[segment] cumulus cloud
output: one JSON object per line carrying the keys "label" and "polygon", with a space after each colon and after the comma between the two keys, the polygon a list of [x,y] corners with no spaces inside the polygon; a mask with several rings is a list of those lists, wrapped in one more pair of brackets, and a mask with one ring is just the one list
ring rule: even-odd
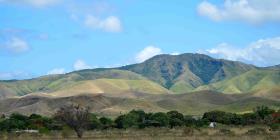
{"label": "cumulus cloud", "polygon": [[169,55],[180,55],[180,53],[178,52],[174,52]]}
{"label": "cumulus cloud", "polygon": [[268,66],[280,64],[280,37],[274,37],[276,38],[261,39],[255,42],[254,42],[243,48],[238,48],[228,44],[224,43],[223,43],[219,45],[215,48],[210,49],[203,52],[201,53],[205,53],[214,57],[227,59],[236,61],[240,61],[252,64],[259,66]]}
{"label": "cumulus cloud", "polygon": [[92,67],[87,64],[85,64],[87,63],[82,60],[77,60],[74,64],[73,66],[74,70],[78,70],[87,69],[91,69]]}
{"label": "cumulus cloud", "polygon": [[110,16],[104,19],[101,19],[91,15],[87,15],[89,16],[86,16],[84,23],[87,27],[94,29],[97,29],[102,30],[108,32],[120,32],[122,31],[122,27],[121,22],[119,18],[114,16]]}
{"label": "cumulus cloud", "polygon": [[255,24],[271,21],[280,21],[280,1],[278,0],[229,0],[225,0],[223,4],[221,5],[214,4],[207,1],[204,1],[199,4],[197,8],[198,13],[203,16],[207,17],[215,21],[234,20],[236,20],[243,21]]}
{"label": "cumulus cloud", "polygon": [[24,40],[20,38],[16,37],[12,37],[12,38],[8,40],[4,43],[1,46],[0,44],[1,49],[3,49],[13,53],[21,53],[29,50],[30,48],[27,42]]}
{"label": "cumulus cloud", "polygon": [[36,7],[44,7],[56,4],[62,1],[63,0],[0,0],[0,4],[1,2],[8,3],[9,3],[21,5],[26,5]]}
{"label": "cumulus cloud", "polygon": [[56,68],[51,70],[46,74],[50,75],[57,74],[62,74],[66,73],[65,69],[63,68]]}
{"label": "cumulus cloud", "polygon": [[161,54],[162,54],[162,53],[161,49],[154,46],[148,46],[145,48],[136,55],[135,60],[138,62],[143,62],[148,59],[156,55]]}

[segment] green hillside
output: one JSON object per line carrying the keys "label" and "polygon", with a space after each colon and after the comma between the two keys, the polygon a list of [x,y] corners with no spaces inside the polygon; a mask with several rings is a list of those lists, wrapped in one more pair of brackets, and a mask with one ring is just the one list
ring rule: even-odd
{"label": "green hillside", "polygon": [[276,70],[280,70],[280,64],[278,65],[266,67],[265,68],[265,69]]}
{"label": "green hillside", "polygon": [[131,94],[138,93],[162,94],[163,93],[175,93],[180,94],[194,91],[209,90],[232,94],[235,93],[243,93],[254,92],[257,97],[262,97],[266,94],[272,97],[277,97],[278,91],[276,87],[280,85],[279,66],[280,65],[262,68],[247,64],[235,61],[231,61],[220,59],[215,59],[206,55],[186,53],[187,54],[175,55],[159,55],[147,60],[143,63],[130,65],[117,68],[112,68],[108,69],[104,68],[75,71],[70,73],[57,75],[51,75],[25,80],[20,80],[0,81],[0,99],[3,98],[26,95],[32,93],[40,93],[53,94],[57,96],[62,96],[77,95],[87,93],[127,93],[131,92]]}
{"label": "green hillside", "polygon": [[142,63],[122,67],[119,69],[127,70],[143,75],[151,80],[156,82],[173,91],[179,93],[184,93],[192,90],[202,85],[212,83],[226,79],[228,79],[241,74],[255,68],[254,66],[246,64],[239,62],[217,59],[212,58],[206,55],[200,54],[195,54],[185,53],[187,54],[175,55],[177,56],[171,55],[159,55],[152,58]]}
{"label": "green hillside", "polygon": [[54,75],[45,76],[37,78],[26,80],[1,81],[0,84],[0,97],[3,97],[20,96],[35,92],[47,92],[45,93],[53,92],[57,90],[59,90],[65,87],[77,84],[77,82],[81,81],[90,80],[94,80],[102,78],[118,79],[137,80],[146,80],[148,79],[138,74],[128,71],[121,70],[107,69],[95,69],[93,70],[85,70],[69,73],[68,74]]}
{"label": "green hillside", "polygon": [[197,91],[202,90],[213,90],[221,92],[230,94],[241,93],[255,92],[260,90],[267,89],[272,89],[280,86],[280,71],[276,70],[252,70],[227,80],[199,87],[196,89]]}
{"label": "green hillside", "polygon": [[50,93],[48,94],[57,97],[62,97],[73,96],[83,94],[98,94],[102,93],[111,94],[116,94],[121,97],[121,94],[125,94],[127,97],[128,95],[124,93],[137,93],[158,94],[165,94],[170,93],[168,90],[157,84],[151,81],[147,80],[135,80],[115,79],[98,79],[96,80],[88,80],[76,82],[75,84],[68,85],[60,88],[60,89]]}

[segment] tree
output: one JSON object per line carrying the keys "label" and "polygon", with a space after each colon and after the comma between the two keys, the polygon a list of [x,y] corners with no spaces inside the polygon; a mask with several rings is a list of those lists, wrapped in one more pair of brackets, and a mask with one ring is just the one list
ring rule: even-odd
{"label": "tree", "polygon": [[185,126],[190,127],[190,126],[194,126],[196,124],[196,120],[191,116],[184,116],[184,122]]}
{"label": "tree", "polygon": [[66,106],[59,109],[55,115],[55,118],[61,121],[67,125],[71,128],[76,132],[78,137],[81,138],[85,129],[88,127],[90,121],[90,117],[89,108],[87,107],[82,107],[79,105],[69,105],[71,106]]}
{"label": "tree", "polygon": [[89,129],[94,130],[92,129],[97,129],[101,128],[102,125],[100,121],[95,114],[90,114],[90,120]]}
{"label": "tree", "polygon": [[165,113],[160,112],[156,113],[151,116],[151,120],[157,122],[158,122],[159,127],[165,127],[169,125],[169,121],[168,117],[166,113]]}
{"label": "tree", "polygon": [[44,121],[42,116],[37,114],[31,114],[28,119],[29,119],[28,123],[29,121],[29,126],[28,127],[32,129],[39,129],[43,127],[44,127]]}
{"label": "tree", "polygon": [[119,128],[125,128],[134,127],[143,128],[144,126],[144,124],[143,124],[145,120],[146,114],[144,111],[140,110],[133,110],[128,113],[129,114],[122,115],[116,118],[115,123],[116,123],[116,127]]}
{"label": "tree", "polygon": [[212,122],[216,122],[229,125],[230,124],[239,125],[243,123],[244,123],[244,121],[241,115],[235,114],[236,113],[231,113],[220,111],[210,111],[212,112],[208,112],[204,113],[203,118],[208,120]]}
{"label": "tree", "polygon": [[259,106],[254,109],[254,113],[256,114],[259,119],[264,120],[266,116],[268,116],[275,112],[275,111],[271,109],[266,106]]}
{"label": "tree", "polygon": [[26,129],[26,123],[23,121],[15,119],[7,119],[5,120],[0,122],[0,131],[7,131],[9,132],[13,130],[21,130]]}
{"label": "tree", "polygon": [[127,115],[122,115],[116,118],[115,123],[116,123],[116,127],[119,128],[123,128],[125,129],[130,127],[134,127],[138,126],[137,119],[137,117],[135,115],[131,114],[125,114]]}
{"label": "tree", "polygon": [[170,111],[166,113],[168,114],[167,115],[169,118],[169,124],[171,127],[172,128],[176,126],[183,126],[184,124],[184,118],[183,114],[182,114],[177,111]]}
{"label": "tree", "polygon": [[102,129],[106,129],[110,128],[113,124],[113,121],[109,118],[105,117],[101,117],[99,120],[102,126]]}
{"label": "tree", "polygon": [[256,124],[257,122],[257,115],[254,113],[246,113],[241,115],[242,117],[241,125],[242,124],[243,125],[247,125]]}

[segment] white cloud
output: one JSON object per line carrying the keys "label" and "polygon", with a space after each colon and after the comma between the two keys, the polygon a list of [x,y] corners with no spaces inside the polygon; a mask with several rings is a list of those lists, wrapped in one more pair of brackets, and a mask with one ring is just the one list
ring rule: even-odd
{"label": "white cloud", "polygon": [[85,64],[87,63],[82,60],[78,60],[74,63],[73,68],[74,66],[74,70],[78,70],[87,69],[91,69],[92,67],[87,64]]}
{"label": "white cloud", "polygon": [[12,37],[11,39],[6,41],[5,43],[0,46],[1,48],[9,51],[13,53],[21,53],[29,50],[29,46],[27,42],[24,40],[20,38],[16,37]]}
{"label": "white cloud", "polygon": [[135,60],[138,62],[143,62],[148,59],[156,55],[161,54],[162,54],[162,53],[161,49],[154,46],[148,46],[145,48],[136,55]]}
{"label": "white cloud", "polygon": [[179,55],[181,53],[178,52],[174,52],[169,55]]}
{"label": "white cloud", "polygon": [[31,75],[29,73],[21,71],[16,71],[12,72],[0,72],[0,80],[4,80],[19,79],[24,79],[31,78]]}
{"label": "white cloud", "polygon": [[46,74],[50,75],[57,74],[62,74],[66,73],[65,69],[63,68],[56,68],[51,70]]}
{"label": "white cloud", "polygon": [[[87,64],[82,60],[77,60],[73,65],[73,69],[76,70],[89,69],[93,68]],[[63,68],[57,68],[53,69],[46,73],[49,75],[58,74],[65,74],[66,72],[67,71]]]}
{"label": "white cloud", "polygon": [[94,29],[98,29],[108,32],[120,32],[122,31],[122,27],[121,22],[119,18],[114,16],[110,16],[104,19],[102,19],[95,17],[91,15],[87,15],[89,16],[86,16],[84,23],[87,27]]}
{"label": "white cloud", "polygon": [[268,66],[280,64],[280,37],[274,37],[276,38],[262,39],[252,43],[246,47],[244,48],[237,48],[225,43],[223,43],[214,48],[213,48],[200,53],[205,53],[212,56],[236,61],[240,61],[252,64],[259,66]]}
{"label": "white cloud", "polygon": [[202,2],[198,5],[197,10],[200,15],[207,17],[215,21],[234,20],[238,20],[247,22],[255,24],[271,21],[280,21],[280,1],[278,0],[225,0],[223,4],[222,5],[218,5],[205,1]]}
{"label": "white cloud", "polygon": [[2,2],[16,4],[27,5],[35,7],[43,7],[53,5],[58,3],[62,1],[63,0],[0,0],[0,4]]}

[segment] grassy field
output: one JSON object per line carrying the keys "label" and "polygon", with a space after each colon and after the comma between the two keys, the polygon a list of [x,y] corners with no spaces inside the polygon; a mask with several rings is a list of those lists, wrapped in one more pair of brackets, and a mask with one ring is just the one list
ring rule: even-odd
{"label": "grassy field", "polygon": [[[270,131],[269,128],[263,126],[239,127],[221,126],[217,128],[202,128],[198,129],[192,128],[175,128],[171,129],[167,128],[155,128],[135,129],[131,129],[121,130],[117,129],[103,130],[89,131],[85,132],[83,139],[87,139],[114,140],[118,139],[127,140],[188,140],[279,140],[280,132],[278,131]],[[0,135],[0,139],[7,140],[14,140],[12,139],[19,140],[23,140],[54,139],[58,139],[56,140],[62,139],[73,140],[77,139],[77,138],[74,132],[70,130],[63,130],[59,132],[51,132],[44,134],[23,134],[7,133],[3,133]]]}

